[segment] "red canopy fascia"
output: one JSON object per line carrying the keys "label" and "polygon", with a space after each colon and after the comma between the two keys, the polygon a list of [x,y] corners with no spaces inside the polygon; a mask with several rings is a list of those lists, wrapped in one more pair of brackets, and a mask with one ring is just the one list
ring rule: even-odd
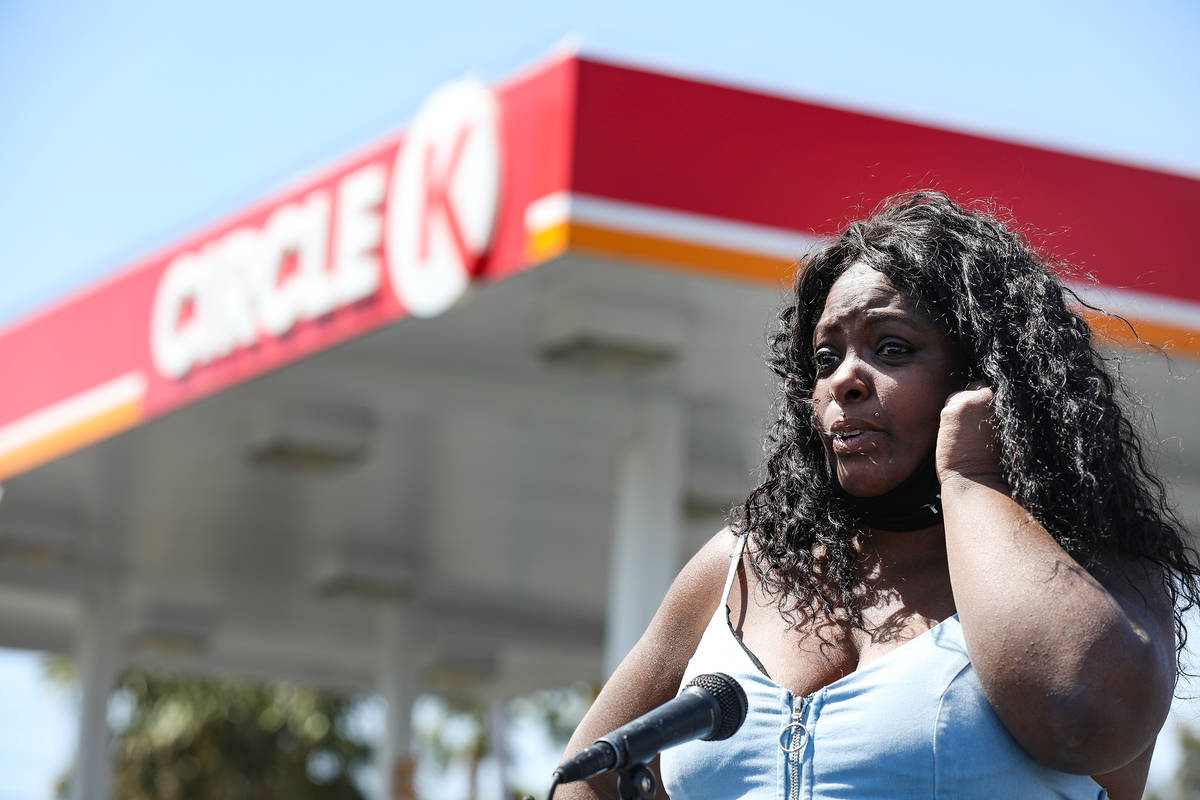
{"label": "red canopy fascia", "polygon": [[[497,281],[571,251],[588,252],[650,265],[780,285],[812,236],[832,233],[894,193],[933,187],[959,198],[983,198],[1011,211],[1039,243],[1097,277],[1101,286],[1083,289],[1133,320],[1144,340],[1200,355],[1200,282],[1192,265],[1190,223],[1200,217],[1200,181],[1185,176],[817,105],[799,100],[567,55],[496,87],[502,174],[494,234],[470,277],[477,282]],[[391,184],[405,136],[399,133],[255,204],[0,332],[0,367],[9,387],[0,400],[0,480],[354,337],[407,317],[403,287],[394,286],[386,266],[394,243],[384,236],[378,244],[379,286],[370,296],[295,324],[283,336],[255,331],[253,340],[207,360],[180,377],[165,376],[153,358],[150,332],[154,301],[168,267],[184,254],[199,253],[241,229],[261,229],[277,210],[320,192],[335,197],[347,176],[375,165]],[[1114,337],[1130,339],[1123,329],[1093,315],[1093,323]],[[389,189],[376,211],[385,218],[392,197]]]}

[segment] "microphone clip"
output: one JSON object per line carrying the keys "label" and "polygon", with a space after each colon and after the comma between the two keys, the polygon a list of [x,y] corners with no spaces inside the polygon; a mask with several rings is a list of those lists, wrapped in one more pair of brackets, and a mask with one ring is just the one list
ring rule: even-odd
{"label": "microphone clip", "polygon": [[[656,777],[646,764],[638,762],[629,764],[618,773],[618,795],[621,800],[655,800],[658,785]],[[546,800],[553,800],[554,793],[559,785],[559,777],[556,773]]]}
{"label": "microphone clip", "polygon": [[654,800],[657,790],[657,781],[653,773],[645,764],[637,763],[630,765],[621,771],[618,777],[618,792],[620,800]]}

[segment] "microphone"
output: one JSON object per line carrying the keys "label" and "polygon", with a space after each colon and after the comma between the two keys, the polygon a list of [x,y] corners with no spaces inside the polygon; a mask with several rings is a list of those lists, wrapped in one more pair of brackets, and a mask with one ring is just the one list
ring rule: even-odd
{"label": "microphone", "polygon": [[734,679],[722,673],[710,673],[697,676],[675,698],[604,736],[591,745],[565,761],[555,771],[553,777],[555,785],[582,780],[607,772],[622,769],[632,764],[645,764],[664,749],[695,739],[714,741],[726,739],[733,735],[743,723],[747,712],[748,703],[744,690]]}

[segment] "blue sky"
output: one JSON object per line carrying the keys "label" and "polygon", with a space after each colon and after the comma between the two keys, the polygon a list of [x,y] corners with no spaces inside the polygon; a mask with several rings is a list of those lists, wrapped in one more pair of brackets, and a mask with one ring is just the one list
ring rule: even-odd
{"label": "blue sky", "polygon": [[465,73],[495,80],[541,58],[567,36],[595,52],[802,95],[828,102],[1200,174],[1200,63],[1194,53],[1200,37],[1200,6],[1190,0],[1153,0],[1137,3],[1011,0],[1005,3],[783,2],[695,3],[615,0],[589,4],[527,0],[515,2],[372,3],[236,2],[175,3],[0,0],[0,276],[0,325],[231,211],[300,173],[403,125],[434,86]]}
{"label": "blue sky", "polygon": [[[512,2],[373,3],[237,2],[223,0],[195,3],[0,0],[0,326],[128,264],[138,257],[405,123],[434,86],[468,72],[491,82],[539,60],[566,39],[581,44],[585,51],[877,112],[1200,176],[1200,5],[1193,0],[1008,2],[762,2],[714,3],[611,0],[586,4],[532,0]],[[3,719],[31,719],[28,740],[69,740],[69,709],[41,689],[28,657],[0,652]],[[11,738],[0,740],[0,773],[13,780],[15,766],[37,762]],[[38,697],[42,715],[13,704]],[[44,796],[0,792],[0,800]],[[49,759],[61,758],[62,746],[48,744]]]}
{"label": "blue sky", "polygon": [[0,750],[0,800],[51,800],[55,781],[70,764],[77,725],[73,698],[64,688],[51,686],[44,678],[39,658],[23,651],[0,649]]}

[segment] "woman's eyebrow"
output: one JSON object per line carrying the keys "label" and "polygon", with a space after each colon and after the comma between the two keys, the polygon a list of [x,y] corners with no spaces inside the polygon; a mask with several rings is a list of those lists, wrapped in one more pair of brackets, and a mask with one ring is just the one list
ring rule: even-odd
{"label": "woman's eyebrow", "polygon": [[[920,331],[927,322],[914,312],[891,308],[867,308],[857,312],[864,317],[869,325],[873,325],[888,322],[899,323],[915,331]],[[813,336],[814,342],[823,335],[844,330],[843,318],[839,317],[824,323],[819,323],[814,327]]]}
{"label": "woman's eyebrow", "polygon": [[915,330],[920,329],[926,321],[919,315],[914,312],[895,309],[865,309],[863,313],[870,323],[887,322],[897,322]]}

